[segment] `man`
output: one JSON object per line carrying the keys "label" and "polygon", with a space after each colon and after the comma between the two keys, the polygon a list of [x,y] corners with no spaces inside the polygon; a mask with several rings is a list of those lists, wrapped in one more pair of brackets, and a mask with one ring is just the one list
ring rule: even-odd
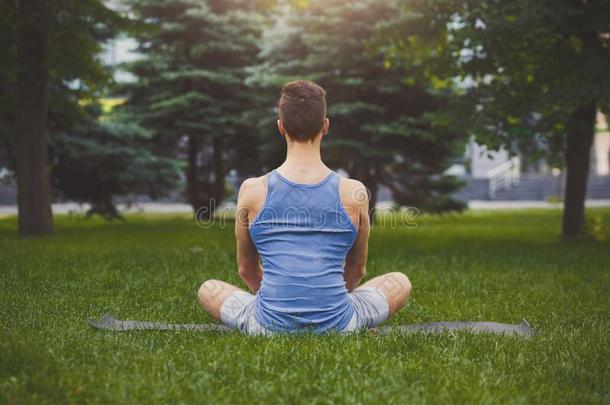
{"label": "man", "polygon": [[246,180],[241,187],[238,196],[235,231],[237,243],[237,264],[240,277],[255,295],[220,280],[206,280],[199,290],[199,300],[203,308],[215,318],[230,327],[251,335],[303,331],[322,332],[329,331],[350,332],[376,326],[398,311],[405,303],[411,292],[410,280],[403,273],[395,272],[376,277],[357,287],[366,269],[369,234],[368,197],[365,187],[358,181],[340,177],[321,161],[320,145],[329,128],[329,120],[326,116],[326,92],[312,81],[295,81],[287,84],[282,88],[277,126],[287,145],[287,158],[281,166],[264,176]]}

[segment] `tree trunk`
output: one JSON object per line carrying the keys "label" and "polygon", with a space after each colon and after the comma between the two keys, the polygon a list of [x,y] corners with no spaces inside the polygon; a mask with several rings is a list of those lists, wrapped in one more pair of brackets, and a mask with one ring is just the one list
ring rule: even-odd
{"label": "tree trunk", "polygon": [[201,207],[201,200],[199,197],[198,166],[198,159],[201,143],[199,137],[192,135],[188,135],[187,156],[186,181],[187,181],[187,198],[195,214]]}
{"label": "tree trunk", "polygon": [[215,207],[223,201],[225,193],[225,172],[223,156],[223,145],[221,136],[215,136],[213,143],[214,177],[214,191],[211,198],[215,200]]}
{"label": "tree trunk", "polygon": [[19,232],[21,236],[36,236],[53,234],[53,227],[49,167],[47,153],[47,126],[48,68],[46,64],[47,44],[44,9],[37,0],[21,0],[18,4],[18,12],[19,22],[17,44],[18,69],[16,91],[16,120],[17,138],[15,143],[16,151],[16,165],[18,196],[18,218]]}
{"label": "tree trunk", "polygon": [[[207,170],[206,174],[200,178],[200,166],[199,157],[202,147],[202,140],[196,135],[189,135],[188,142],[186,178],[187,182],[187,196],[190,204],[197,219],[207,221],[213,218],[213,215],[217,207],[224,199],[225,191],[225,169],[223,157],[223,145],[221,137],[214,138],[212,145],[212,153],[211,160],[208,160],[203,167]],[[207,148],[206,152],[211,151]]]}
{"label": "tree trunk", "polygon": [[580,238],[584,232],[585,218],[585,203],[590,161],[590,154],[595,130],[596,108],[595,102],[580,106],[574,113],[567,127],[567,141],[565,154],[566,164],[566,180],[564,202],[562,238],[567,240]]}

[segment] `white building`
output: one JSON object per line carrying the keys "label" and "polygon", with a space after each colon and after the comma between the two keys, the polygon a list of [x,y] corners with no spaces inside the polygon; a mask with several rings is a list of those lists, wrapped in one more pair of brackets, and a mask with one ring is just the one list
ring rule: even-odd
{"label": "white building", "polygon": [[[483,145],[477,144],[473,139],[468,146],[466,154],[470,167],[469,174],[474,178],[487,178],[501,167],[509,167],[511,163],[520,167],[520,157],[511,158],[505,148],[498,151],[490,151]],[[596,176],[604,176],[610,174],[610,132],[606,118],[600,111],[597,116],[596,132],[594,136],[594,142],[591,151],[591,167],[590,174]],[[541,174],[551,174],[558,175],[562,172],[556,169],[548,168],[543,161],[536,169],[529,169],[530,172]]]}

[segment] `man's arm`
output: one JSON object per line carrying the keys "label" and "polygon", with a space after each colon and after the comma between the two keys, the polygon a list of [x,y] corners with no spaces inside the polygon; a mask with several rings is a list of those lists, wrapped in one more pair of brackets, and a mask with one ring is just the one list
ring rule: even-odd
{"label": "man's arm", "polygon": [[347,290],[351,291],[356,288],[365,274],[368,255],[368,241],[370,230],[370,225],[368,209],[369,205],[368,194],[363,184],[358,181],[352,180],[348,180],[349,184],[341,191],[341,198],[345,208],[357,229],[358,234],[354,243],[346,258],[344,269],[344,276]]}
{"label": "man's arm", "polygon": [[261,191],[265,189],[261,178],[245,180],[239,191],[237,203],[235,223],[236,248],[238,272],[241,278],[254,294],[259,290],[262,281],[263,273],[260,263],[259,255],[250,237],[249,228],[250,218],[253,218],[253,214],[257,207],[261,208],[259,203]]}

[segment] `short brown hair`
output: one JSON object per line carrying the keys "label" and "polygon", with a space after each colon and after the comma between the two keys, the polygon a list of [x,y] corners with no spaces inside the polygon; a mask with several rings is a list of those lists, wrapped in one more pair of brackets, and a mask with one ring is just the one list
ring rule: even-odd
{"label": "short brown hair", "polygon": [[322,130],[326,116],[326,93],[324,89],[312,81],[302,80],[298,80],[287,83],[283,86],[279,103],[279,114],[285,130],[291,138],[297,141],[307,141],[312,139]]}

